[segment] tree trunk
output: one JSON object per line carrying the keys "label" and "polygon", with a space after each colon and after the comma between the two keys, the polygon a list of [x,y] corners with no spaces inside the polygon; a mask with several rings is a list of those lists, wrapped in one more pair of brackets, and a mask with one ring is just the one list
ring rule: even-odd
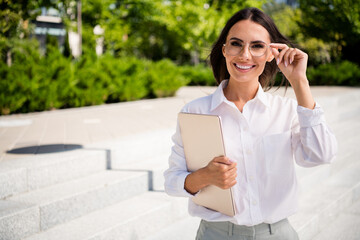
{"label": "tree trunk", "polygon": [[7,52],[7,57],[6,61],[8,66],[10,67],[12,64],[12,60],[11,51],[10,48]]}
{"label": "tree trunk", "polygon": [[77,5],[77,24],[79,39],[79,58],[82,54],[82,25],[81,10],[82,12],[81,7],[81,0],[78,0]]}

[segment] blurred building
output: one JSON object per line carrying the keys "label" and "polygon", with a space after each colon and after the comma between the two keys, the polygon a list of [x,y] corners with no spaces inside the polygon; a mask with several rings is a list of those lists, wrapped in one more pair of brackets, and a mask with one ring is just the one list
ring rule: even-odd
{"label": "blurred building", "polygon": [[64,45],[66,36],[66,29],[63,23],[59,13],[56,9],[50,8],[51,9],[42,8],[42,13],[32,22],[35,26],[34,34],[38,41],[39,41],[41,50],[45,51],[48,37],[50,36],[56,38],[59,46],[61,49]]}
{"label": "blurred building", "polygon": [[278,3],[284,3],[291,6],[297,6],[298,3],[297,0],[274,0]]}

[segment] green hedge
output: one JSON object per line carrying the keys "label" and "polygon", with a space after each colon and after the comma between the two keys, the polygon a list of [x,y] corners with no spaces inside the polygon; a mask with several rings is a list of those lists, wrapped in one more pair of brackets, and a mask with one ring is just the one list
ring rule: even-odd
{"label": "green hedge", "polygon": [[308,67],[307,74],[308,78],[311,85],[330,85],[353,86],[360,86],[360,70],[359,66],[354,63],[348,61],[344,61],[339,63],[332,63],[320,65],[316,67]]}
{"label": "green hedge", "polygon": [[63,108],[77,107],[124,101],[128,101],[146,98],[173,96],[178,88],[187,84],[190,80],[182,74],[182,69],[169,60],[162,60],[157,62],[131,57],[116,58],[110,55],[98,57],[94,54],[86,52],[79,62],[65,57],[56,49],[51,49],[46,56],[42,57],[33,50],[38,48],[24,46],[19,53],[13,52],[13,63],[11,67],[0,61],[0,114],[21,113]]}
{"label": "green hedge", "polygon": [[186,78],[190,80],[189,86],[190,85],[214,86],[217,85],[216,81],[213,75],[211,68],[208,67],[201,64],[200,64],[196,66],[183,66],[182,69],[182,73]]}

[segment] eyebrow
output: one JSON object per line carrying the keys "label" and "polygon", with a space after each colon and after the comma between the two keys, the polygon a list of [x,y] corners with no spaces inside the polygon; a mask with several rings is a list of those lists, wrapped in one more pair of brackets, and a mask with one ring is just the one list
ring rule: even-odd
{"label": "eyebrow", "polygon": [[[245,42],[244,41],[238,38],[234,37],[233,37],[228,40],[236,40],[241,42]],[[258,40],[254,40],[256,41],[251,41],[251,43],[266,43],[264,41]]]}

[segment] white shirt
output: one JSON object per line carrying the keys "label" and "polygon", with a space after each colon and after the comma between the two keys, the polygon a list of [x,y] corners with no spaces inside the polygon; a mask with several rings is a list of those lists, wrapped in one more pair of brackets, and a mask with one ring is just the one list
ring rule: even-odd
{"label": "white shirt", "polygon": [[233,102],[228,101],[224,95],[223,90],[228,81],[224,80],[213,94],[194,100],[183,107],[182,112],[217,115],[221,116],[225,149],[227,156],[233,161],[237,161],[237,184],[232,187],[236,206],[236,215],[231,217],[195,204],[191,199],[193,195],[189,194],[184,188],[185,179],[188,174],[181,137],[178,125],[172,139],[174,144],[169,159],[169,167],[165,172],[165,190],[168,195],[189,197],[189,211],[190,215],[199,217],[208,221],[230,221],[239,225],[253,226],[262,223],[273,223],[288,217],[297,211],[297,199],[298,185],[294,166],[294,162],[301,166],[310,167],[331,162],[335,157],[337,150],[337,143],[334,135],[326,125],[322,108],[317,104],[313,110],[298,106],[295,100],[265,93],[260,85],[255,98],[247,102],[243,108],[243,112],[240,112]]}

